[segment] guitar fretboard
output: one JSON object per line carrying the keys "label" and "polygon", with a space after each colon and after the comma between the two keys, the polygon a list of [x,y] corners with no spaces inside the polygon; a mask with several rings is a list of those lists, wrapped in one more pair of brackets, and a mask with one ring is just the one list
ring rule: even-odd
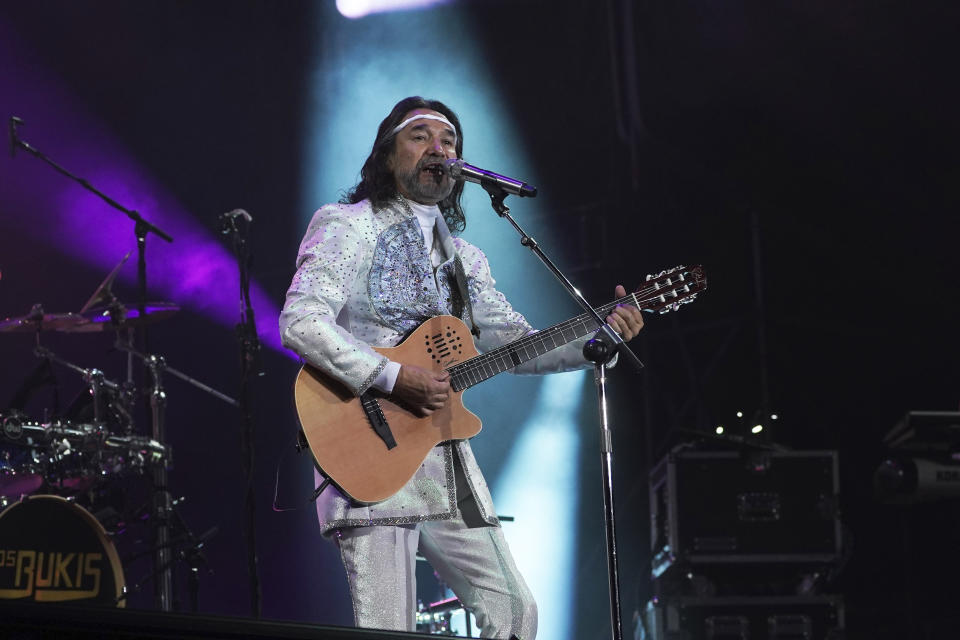
{"label": "guitar fretboard", "polygon": [[[454,391],[462,391],[481,382],[597,330],[599,325],[590,315],[583,314],[552,327],[524,337],[501,347],[451,366],[447,370],[451,375],[451,386]],[[619,304],[636,304],[635,296],[629,295],[625,297],[596,309],[600,317],[606,317]]]}

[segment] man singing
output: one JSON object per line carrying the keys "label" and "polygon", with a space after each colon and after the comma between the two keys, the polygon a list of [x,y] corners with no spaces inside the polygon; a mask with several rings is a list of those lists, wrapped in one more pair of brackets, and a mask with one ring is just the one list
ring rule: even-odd
{"label": "man singing", "polygon": [[[312,218],[300,247],[296,270],[279,323],[284,344],[357,396],[373,389],[424,417],[444,407],[451,392],[448,374],[388,360],[370,347],[394,347],[429,317],[446,314],[459,316],[472,330],[477,349],[483,353],[535,331],[496,288],[485,255],[475,247],[450,232],[463,230],[466,221],[460,203],[464,183],[453,181],[443,169],[445,160],[462,157],[463,133],[457,116],[441,102],[411,96],[399,102],[382,122],[358,183],[340,203],[323,206]],[[360,505],[330,486],[316,500],[321,530],[338,544],[347,576],[357,627],[414,631],[416,622],[415,553],[419,550],[477,620],[483,637],[534,640],[537,627],[536,604],[508,549],[484,479],[466,439],[437,444],[402,490],[382,502]],[[577,340],[514,368],[513,373],[550,373],[591,366],[582,355],[583,340]],[[620,305],[605,320],[628,341],[644,326],[638,308]],[[617,298],[627,295],[618,285]]]}

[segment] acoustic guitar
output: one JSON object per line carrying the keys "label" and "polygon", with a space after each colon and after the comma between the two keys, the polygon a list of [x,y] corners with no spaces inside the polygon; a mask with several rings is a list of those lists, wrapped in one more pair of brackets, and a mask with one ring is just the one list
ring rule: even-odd
{"label": "acoustic guitar", "polygon": [[[481,420],[463,406],[462,395],[465,390],[498,374],[597,330],[599,326],[591,316],[584,314],[482,354],[474,346],[469,328],[454,316],[437,316],[426,321],[396,347],[373,349],[394,361],[437,371],[445,370],[450,373],[451,394],[444,407],[426,417],[419,417],[387,397],[370,393],[357,397],[341,384],[310,365],[305,365],[298,374],[294,387],[294,399],[303,434],[320,471],[345,494],[359,503],[373,503],[385,500],[400,490],[414,474],[434,446],[444,441],[471,438],[481,431]],[[618,305],[632,305],[644,311],[666,313],[692,301],[697,294],[706,288],[706,278],[701,266],[688,267],[679,266],[650,277],[635,292],[596,309],[602,319]]]}

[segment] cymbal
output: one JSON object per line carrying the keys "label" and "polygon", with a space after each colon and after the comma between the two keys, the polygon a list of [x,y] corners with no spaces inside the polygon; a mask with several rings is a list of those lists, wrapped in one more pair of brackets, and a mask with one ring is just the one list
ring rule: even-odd
{"label": "cymbal", "polygon": [[48,331],[68,331],[75,327],[90,322],[86,317],[76,313],[55,313],[51,314],[43,313],[41,314],[29,314],[24,316],[7,318],[0,322],[0,332],[25,332]]}
{"label": "cymbal", "polygon": [[84,333],[109,331],[144,325],[168,318],[179,311],[180,307],[174,303],[164,302],[149,302],[145,305],[143,317],[141,318],[137,304],[130,305],[122,304],[93,308],[84,313],[47,313],[37,312],[38,308],[29,314],[0,321],[0,332],[26,332],[49,331]]}
{"label": "cymbal", "polygon": [[[181,309],[178,305],[168,302],[147,302],[144,306],[144,313],[141,318],[137,304],[120,304],[103,307],[95,307],[82,314],[87,322],[58,330],[68,332],[86,333],[91,332],[108,331],[153,323],[170,317]],[[120,310],[117,315],[114,310]]]}

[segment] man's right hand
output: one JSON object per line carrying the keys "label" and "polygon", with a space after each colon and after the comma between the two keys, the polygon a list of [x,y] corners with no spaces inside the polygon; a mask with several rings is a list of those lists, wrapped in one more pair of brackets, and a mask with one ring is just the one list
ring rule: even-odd
{"label": "man's right hand", "polygon": [[395,399],[420,417],[425,417],[442,408],[448,399],[450,391],[449,373],[445,371],[437,372],[411,365],[402,365],[399,372],[390,397]]}

